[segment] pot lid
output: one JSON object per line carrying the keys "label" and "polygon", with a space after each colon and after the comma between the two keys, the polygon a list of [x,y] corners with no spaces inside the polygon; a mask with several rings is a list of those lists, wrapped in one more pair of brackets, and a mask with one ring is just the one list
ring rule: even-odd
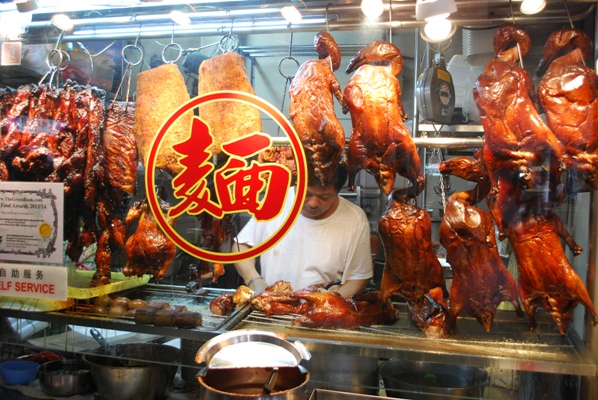
{"label": "pot lid", "polygon": [[209,368],[214,369],[230,368],[271,367],[290,367],[297,366],[303,359],[309,360],[312,356],[305,346],[300,341],[289,342],[276,333],[256,330],[237,330],[218,335],[205,343],[198,351],[195,358],[196,363],[205,362]]}

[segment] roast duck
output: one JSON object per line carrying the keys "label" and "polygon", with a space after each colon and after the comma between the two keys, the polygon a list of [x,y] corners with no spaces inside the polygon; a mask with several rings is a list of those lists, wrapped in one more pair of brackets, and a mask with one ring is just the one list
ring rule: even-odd
{"label": "roast duck", "polygon": [[[413,196],[417,196],[424,188],[424,178],[422,174],[419,155],[411,136],[404,123],[407,117],[402,105],[401,90],[397,77],[403,66],[403,58],[399,49],[390,43],[382,41],[374,41],[367,45],[352,58],[346,70],[347,73],[355,72],[350,78],[344,90],[344,96],[350,113],[353,128],[349,145],[348,163],[349,175],[348,189],[352,192],[355,188],[355,178],[358,171],[364,169],[373,175],[382,191],[388,196],[392,191],[397,173],[411,181]],[[386,61],[387,65],[369,65]]]}
{"label": "roast duck", "polygon": [[592,54],[592,41],[582,30],[569,28],[558,30],[550,35],[545,45],[543,57],[537,68],[537,75],[542,77],[538,85],[538,96],[545,113],[548,124],[564,148],[563,159],[568,170],[580,176],[593,189],[598,189],[598,176],[595,171],[598,166],[598,81],[595,71],[583,62]]}
{"label": "roast duck", "polygon": [[451,321],[446,300],[448,296],[442,267],[432,247],[432,227],[429,215],[425,210],[409,203],[410,197],[399,191],[395,191],[386,211],[378,222],[378,231],[384,248],[385,260],[380,289],[382,299],[387,299],[394,294],[406,299],[413,320],[420,326],[427,337],[441,338],[446,337],[452,333]]}
{"label": "roast duck", "polygon": [[516,214],[523,200],[526,188],[531,188],[546,179],[545,174],[535,169],[548,160],[550,164],[549,178],[557,179],[560,173],[560,163],[562,156],[562,145],[551,130],[542,120],[537,109],[537,101],[531,79],[526,71],[516,63],[529,51],[531,44],[530,37],[524,30],[513,24],[506,24],[497,28],[494,38],[495,57],[490,61],[475,83],[473,90],[473,94],[484,130],[483,153],[491,184],[490,210],[497,225],[501,238],[505,237],[506,223]]}
{"label": "roast duck", "polygon": [[338,100],[342,107],[344,113],[348,112],[340,85],[334,73],[339,68],[341,60],[340,50],[332,35],[326,32],[320,32],[315,36],[314,43],[319,59],[306,61],[299,68],[289,88],[290,102],[289,114],[295,129],[303,145],[308,165],[308,171],[316,176],[323,186],[327,186],[331,180],[339,163],[344,156],[345,137],[344,130],[335,113],[333,95]]}
{"label": "roast duck", "polygon": [[[523,201],[514,217],[508,221],[506,234],[516,259],[518,272],[517,287],[519,298],[528,317],[530,331],[536,329],[535,316],[537,308],[541,307],[549,312],[561,334],[565,334],[573,316],[574,307],[578,304],[584,305],[591,314],[593,323],[597,323],[597,317],[585,286],[583,282],[569,263],[561,239],[569,246],[575,256],[583,251],[575,242],[558,216],[548,208],[552,205],[543,203],[539,197],[535,196]],[[484,185],[487,178],[482,156],[477,152],[477,158],[473,159],[459,157],[440,164],[441,171]],[[483,288],[485,293],[489,290],[500,291],[498,287],[492,288],[493,281],[507,286],[504,279],[494,277],[490,280],[481,280],[486,284],[481,284],[475,279],[471,280],[478,285],[471,289],[475,292]],[[453,285],[458,284],[461,267],[459,260],[449,260],[455,273]],[[484,252],[485,256],[471,257],[470,262],[479,265],[492,257]],[[469,193],[476,196],[474,201],[479,202],[485,192],[473,190]],[[446,219],[453,219],[453,212],[447,203]],[[441,231],[441,240],[446,241],[446,226]],[[447,244],[447,253],[451,254],[451,245]],[[453,308],[452,286],[450,303]],[[504,300],[513,301],[505,296]],[[449,221],[443,221],[442,226]],[[474,253],[473,248],[468,253]]]}
{"label": "roast duck", "polygon": [[390,299],[382,300],[379,292],[371,292],[348,299],[335,292],[326,290],[331,286],[341,282],[335,281],[324,284],[313,285],[294,292],[288,281],[278,281],[266,289],[252,300],[252,308],[263,312],[268,317],[275,315],[298,314],[291,324],[310,328],[347,329],[353,329],[363,326],[390,323],[396,320],[396,313]]}
{"label": "roast duck", "polygon": [[[141,277],[148,271],[152,270],[154,278],[158,280],[163,278],[174,259],[176,251],[176,246],[163,232],[156,221],[154,215],[150,209],[146,199],[142,201],[134,203],[127,213],[126,222],[129,227],[137,220],[137,226],[134,233],[127,240],[125,249],[126,253],[126,263],[123,269],[124,276],[136,276]],[[161,190],[159,197],[161,211],[164,215],[167,222],[171,227],[175,226],[176,218],[168,217],[167,213],[170,206],[166,201],[164,191]]]}
{"label": "roast duck", "polygon": [[490,332],[498,305],[504,301],[510,301],[521,318],[522,314],[515,281],[501,260],[497,246],[494,223],[489,213],[475,206],[485,198],[490,187],[483,163],[480,159],[454,158],[439,165],[441,173],[454,175],[467,180],[479,182],[473,189],[452,194],[446,204],[443,218],[439,230],[440,241],[447,253],[447,260],[452,268],[453,278],[450,290],[449,312],[456,327],[457,317],[464,311],[478,321],[486,331]]}

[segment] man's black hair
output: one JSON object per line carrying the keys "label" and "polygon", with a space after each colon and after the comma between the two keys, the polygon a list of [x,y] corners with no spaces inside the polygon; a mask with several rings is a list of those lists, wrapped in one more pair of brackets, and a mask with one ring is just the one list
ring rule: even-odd
{"label": "man's black hair", "polygon": [[[348,171],[347,164],[344,159],[337,165],[334,175],[331,180],[329,184],[334,186],[337,193],[341,191],[347,179]],[[319,178],[312,174],[310,174],[309,185],[323,185]]]}

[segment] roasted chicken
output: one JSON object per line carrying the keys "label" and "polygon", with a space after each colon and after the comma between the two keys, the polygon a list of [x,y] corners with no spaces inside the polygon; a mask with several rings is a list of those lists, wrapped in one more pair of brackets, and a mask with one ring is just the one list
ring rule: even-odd
{"label": "roasted chicken", "polygon": [[545,45],[543,57],[537,69],[537,76],[543,76],[538,85],[538,97],[545,112],[548,124],[564,148],[564,159],[567,169],[580,176],[593,189],[598,190],[598,79],[594,70],[585,64],[584,60],[589,58],[593,51],[592,40],[580,29],[567,28],[558,30],[550,35]]}
{"label": "roasted chicken", "polygon": [[[475,205],[485,198],[489,190],[489,182],[482,178],[476,187],[468,191],[459,192],[452,195],[446,205],[444,215],[439,229],[440,241],[447,252],[447,260],[452,267],[453,279],[450,291],[450,305],[449,309],[454,325],[462,310],[477,320],[487,332],[490,332],[498,305],[504,301],[510,301],[521,318],[522,314],[515,281],[501,260],[496,241],[494,224],[490,214]],[[441,167],[444,171],[457,169],[465,163],[451,160],[441,163],[450,165]],[[455,175],[461,175],[458,170]]]}
{"label": "roasted chicken", "polygon": [[[385,257],[385,264],[382,276],[380,290],[382,299],[387,299],[392,295],[398,295],[412,303],[410,309],[414,312],[422,311],[424,315],[412,315],[414,320],[419,323],[424,323],[423,329],[436,337],[446,337],[452,332],[446,301],[448,296],[442,267],[432,247],[431,231],[432,227],[430,217],[425,210],[408,203],[409,197],[395,190],[386,211],[378,222],[378,231],[384,247]],[[432,329],[426,329],[425,322],[440,324]],[[435,313],[430,313],[430,309],[436,309]],[[433,318],[429,318],[433,314],[437,315]],[[427,301],[429,305],[423,305]],[[432,300],[438,304],[433,304]]]}
{"label": "roasted chicken", "polygon": [[484,158],[492,187],[490,195],[493,199],[490,210],[500,232],[500,238],[504,237],[507,222],[516,214],[523,199],[526,188],[531,188],[544,179],[543,174],[536,173],[534,169],[550,159],[551,177],[556,177],[560,172],[560,162],[562,154],[562,145],[541,118],[537,110],[537,102],[531,79],[526,71],[516,63],[527,54],[531,46],[531,39],[525,31],[513,24],[506,24],[497,28],[494,38],[494,48],[496,56],[490,61],[475,83],[473,93],[485,134],[483,148]]}
{"label": "roasted chicken", "polygon": [[253,299],[251,304],[253,309],[264,312],[266,318],[275,315],[300,314],[293,320],[292,325],[298,325],[311,328],[350,329],[377,324],[391,323],[396,320],[396,313],[390,299],[382,299],[380,292],[370,292],[350,299],[346,299],[336,292],[329,292],[328,288],[340,282],[335,281],[324,284],[312,285],[294,292],[287,281],[279,281],[267,288]]}
{"label": "roasted chicken", "polygon": [[524,203],[515,218],[508,224],[507,235],[517,261],[518,271],[518,288],[520,297],[528,317],[530,332],[536,329],[535,315],[538,307],[542,307],[550,314],[560,333],[564,335],[572,320],[574,310],[577,304],[582,304],[590,314],[594,326],[598,321],[598,316],[584,284],[568,261],[561,239],[568,245],[574,255],[579,255],[583,249],[575,242],[558,216],[552,211],[543,209],[538,198],[532,198]]}
{"label": "roasted chicken", "polygon": [[342,106],[344,113],[348,112],[340,85],[334,73],[339,68],[341,60],[341,54],[337,44],[332,36],[326,32],[320,32],[315,36],[314,43],[319,59],[306,61],[299,68],[289,88],[290,102],[289,115],[303,145],[307,160],[309,173],[315,175],[323,186],[327,186],[333,177],[337,166],[344,154],[345,138],[344,130],[335,113],[333,94]]}
{"label": "roasted chicken", "polygon": [[300,303],[304,301],[308,304],[307,311],[293,321],[292,325],[297,325],[314,328],[330,328],[355,329],[361,326],[390,323],[396,320],[395,310],[389,298],[382,302],[378,293],[372,292],[365,296],[361,296],[357,299],[346,299],[336,292],[320,291],[306,292],[294,292],[291,298],[298,299]]}
{"label": "roasted chicken", "polygon": [[[424,188],[424,179],[420,164],[420,158],[411,136],[404,123],[407,117],[402,104],[400,85],[396,77],[403,67],[403,58],[399,49],[390,43],[382,41],[373,41],[352,58],[346,70],[347,73],[355,72],[349,80],[343,94],[350,113],[353,128],[350,139],[348,160],[349,174],[348,190],[355,191],[355,178],[358,171],[364,169],[373,175],[382,191],[387,195],[392,192],[397,172],[412,183],[413,196],[417,196]],[[385,61],[388,65],[368,65]]]}
{"label": "roasted chicken", "polygon": [[[127,240],[125,253],[126,257],[126,263],[122,273],[126,276],[136,276],[141,277],[147,272],[151,270],[155,279],[159,280],[163,278],[174,259],[176,249],[176,245],[163,232],[159,226],[146,200],[140,202],[136,202],[129,211],[126,218],[127,225],[130,226],[135,220],[139,220],[136,230]],[[176,218],[171,218],[166,215],[170,205],[160,197],[160,205],[168,224],[173,228],[176,222]]]}

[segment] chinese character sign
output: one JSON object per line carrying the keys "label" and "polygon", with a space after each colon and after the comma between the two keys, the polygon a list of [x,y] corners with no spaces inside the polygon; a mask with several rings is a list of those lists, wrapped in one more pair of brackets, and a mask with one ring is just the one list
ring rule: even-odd
{"label": "chinese character sign", "polygon": [[279,164],[263,164],[253,161],[249,164],[246,159],[255,155],[271,146],[271,138],[263,133],[253,133],[222,145],[222,151],[230,157],[223,167],[214,172],[214,196],[208,188],[208,179],[214,167],[210,162],[213,139],[208,127],[201,118],[193,117],[190,137],[184,142],[173,147],[180,155],[180,164],[184,167],[182,172],[174,178],[172,183],[175,197],[183,200],[169,210],[169,217],[175,218],[185,212],[194,216],[206,212],[220,219],[226,213],[248,212],[261,221],[272,219],[280,212],[284,203],[285,195],[291,181],[291,172],[285,167]]}
{"label": "chinese character sign", "polygon": [[[149,154],[145,181],[148,203],[161,229],[180,248],[190,254],[204,260],[221,263],[230,263],[257,256],[271,247],[286,234],[300,213],[307,186],[307,163],[299,137],[285,117],[270,104],[253,95],[241,92],[223,91],[209,93],[193,99],[178,110],[168,119],[158,133]],[[214,166],[211,152],[214,142],[210,127],[199,117],[192,118],[187,139],[174,145],[173,149],[179,154],[178,160],[182,170],[171,182],[176,203],[167,211],[168,215],[163,215],[155,191],[147,189],[155,187],[155,160],[163,138],[168,133],[168,129],[180,116],[206,102],[234,100],[250,104],[269,116],[288,136],[297,163],[296,196],[291,212],[277,233],[264,242],[244,252],[229,254],[208,251],[188,242],[177,233],[167,220],[185,214],[197,216],[205,212],[219,219],[228,214],[247,212],[260,221],[266,221],[276,217],[282,210],[291,180],[291,170],[279,163],[261,163],[255,160],[255,156],[273,145],[268,133],[254,132],[222,144],[221,152],[227,157],[223,165]]]}

